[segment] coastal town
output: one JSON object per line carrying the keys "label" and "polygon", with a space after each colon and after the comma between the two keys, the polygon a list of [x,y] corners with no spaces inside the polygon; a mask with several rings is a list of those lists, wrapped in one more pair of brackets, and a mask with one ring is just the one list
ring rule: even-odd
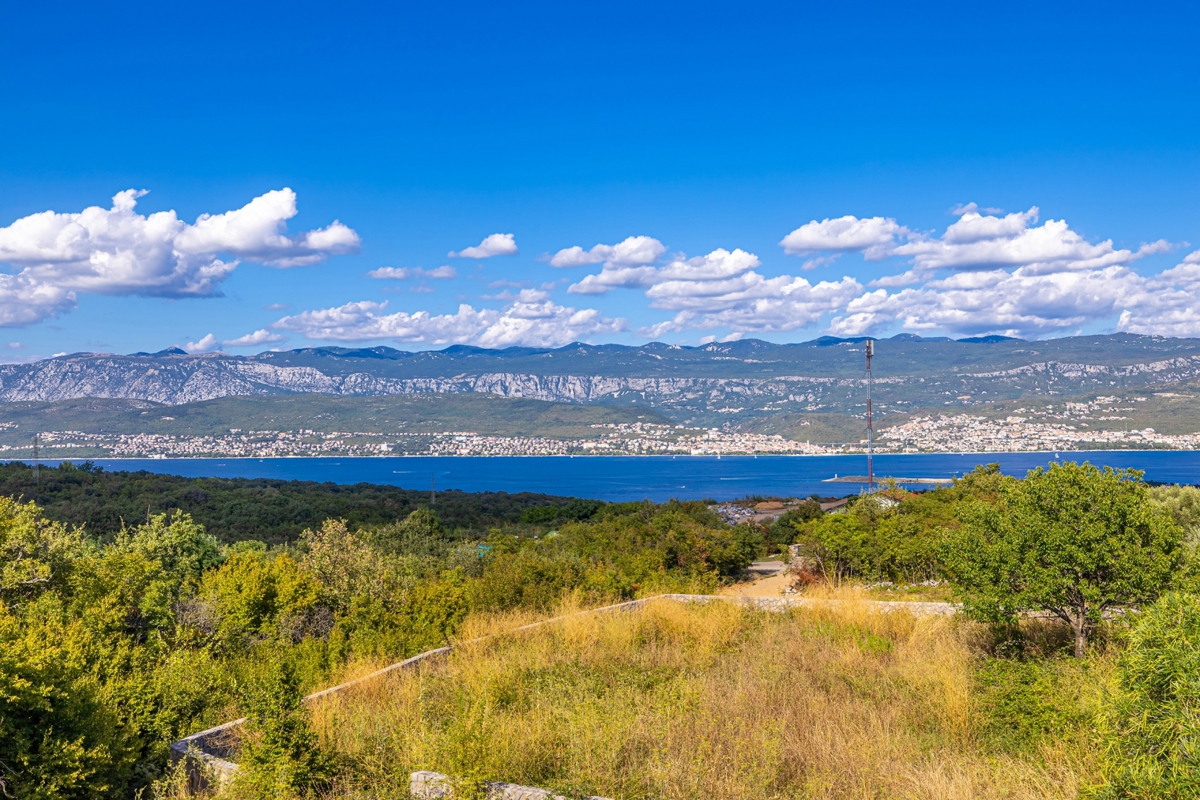
{"label": "coastal town", "polygon": [[1129,424],[1129,415],[1148,398],[1099,397],[1089,402],[1067,402],[1038,409],[1019,408],[1005,417],[995,418],[968,414],[916,416],[905,423],[880,430],[877,451],[903,453],[930,452],[1011,452],[1104,449],[1165,449],[1188,450],[1200,448],[1200,433],[1166,434],[1149,427],[1139,429]]}
{"label": "coastal town", "polygon": [[[320,432],[311,430],[279,431],[231,429],[225,434],[195,436],[164,434],[107,434],[76,431],[53,431],[38,434],[40,457],[48,459],[82,457],[139,458],[198,458],[209,457],[252,458],[281,457],[447,455],[462,456],[619,455],[683,454],[688,455],[829,454],[845,449],[793,441],[780,436],[665,425],[638,423],[591,425],[597,432],[592,438],[556,438],[537,436],[495,436],[466,431],[447,431],[430,433],[338,431]],[[0,459],[31,459],[34,455],[32,441],[0,446]]]}
{"label": "coastal town", "polygon": [[[23,436],[0,447],[0,459],[61,458],[175,458],[360,457],[421,455],[472,456],[618,455],[833,455],[865,452],[867,439],[837,444],[802,442],[775,435],[744,432],[728,427],[708,428],[638,422],[594,424],[591,437],[561,438],[534,435],[514,436],[488,435],[470,431],[410,432],[292,430],[288,431],[231,429],[220,434],[196,435],[153,433],[127,434],[92,433],[74,430],[39,432],[37,455],[31,438]],[[1023,408],[1004,417],[990,418],[976,414],[943,414],[914,416],[903,423],[879,428],[874,445],[877,453],[1012,452],[1102,449],[1200,449],[1200,433],[1166,434],[1147,428],[1126,427],[1123,422],[1137,400],[1102,397],[1090,403],[1065,403],[1036,410]],[[12,423],[0,422],[0,430],[16,430]]]}

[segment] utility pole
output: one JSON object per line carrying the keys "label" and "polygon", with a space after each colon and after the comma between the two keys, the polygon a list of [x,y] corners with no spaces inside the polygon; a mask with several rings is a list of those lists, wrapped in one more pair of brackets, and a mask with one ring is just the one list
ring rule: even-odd
{"label": "utility pole", "polygon": [[872,404],[872,385],[873,381],[871,363],[874,352],[874,341],[868,338],[865,342],[867,389],[867,438],[868,442],[867,455],[867,478],[868,492],[873,491],[874,476],[873,471],[873,427]]}
{"label": "utility pole", "polygon": [[35,432],[33,439],[33,462],[32,469],[35,486],[40,485],[39,466],[39,451],[38,453],[39,438],[38,433]]}

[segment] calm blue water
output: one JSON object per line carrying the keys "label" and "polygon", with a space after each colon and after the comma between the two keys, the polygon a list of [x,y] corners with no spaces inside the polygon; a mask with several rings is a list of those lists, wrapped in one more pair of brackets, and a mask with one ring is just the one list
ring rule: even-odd
{"label": "calm blue water", "polygon": [[[649,499],[660,502],[671,498],[728,500],[752,494],[790,496],[857,494],[861,487],[855,484],[822,482],[836,475],[865,475],[866,456],[754,456],[721,457],[693,456],[623,457],[616,456],[550,457],[447,457],[99,460],[94,462],[108,470],[143,470],[192,477],[257,477],[350,483],[365,482],[428,490],[432,474],[438,488],[471,491],[527,491],[619,501]],[[975,454],[881,455],[875,457],[876,476],[919,477],[949,477],[969,471],[980,463],[999,462],[1004,473],[1018,475],[1054,460],[1054,453],[1022,453],[1014,454]],[[1200,451],[1093,451],[1075,454],[1061,451],[1062,460],[1090,460],[1093,464],[1144,469],[1148,480],[1200,484]]]}

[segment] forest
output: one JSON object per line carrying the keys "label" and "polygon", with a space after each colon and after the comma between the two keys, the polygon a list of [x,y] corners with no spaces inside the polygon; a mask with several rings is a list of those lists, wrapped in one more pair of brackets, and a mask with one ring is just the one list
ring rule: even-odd
{"label": "forest", "polygon": [[584,513],[596,503],[534,493],[438,491],[433,499],[429,489],[413,490],[394,486],[363,483],[347,485],[294,480],[226,478],[189,478],[143,471],[108,471],[87,462],[77,465],[65,461],[55,468],[42,467],[36,475],[30,466],[17,461],[0,464],[0,495],[36,503],[48,519],[84,529],[102,539],[155,514],[182,510],[224,545],[250,539],[272,545],[292,542],[307,528],[318,527],[327,519],[343,519],[352,527],[386,524],[434,501],[441,525],[451,535],[519,523],[530,508],[572,508],[565,513]]}
{"label": "forest", "polygon": [[[298,536],[277,523],[273,535],[257,537],[220,525],[257,491],[269,497],[270,482],[219,482],[212,495],[230,504],[226,516],[158,506],[99,530],[65,515],[70,496],[116,496],[141,504],[151,483],[186,492],[184,480],[70,468],[42,471],[37,492],[0,499],[0,795],[16,798],[172,798],[180,793],[179,775],[169,769],[168,746],[185,735],[244,715],[249,721],[233,797],[384,796],[417,761],[342,741],[360,718],[348,715],[332,728],[299,703],[302,696],[354,674],[459,640],[482,626],[667,592],[712,594],[738,579],[753,559],[781,552],[793,557],[799,593],[852,600],[850,593],[924,585],[961,603],[964,613],[933,631],[913,623],[790,616],[797,634],[834,668],[846,660],[895,688],[904,660],[944,651],[960,654],[945,662],[914,662],[914,675],[940,674],[966,698],[950,718],[899,717],[887,744],[911,740],[916,760],[944,733],[977,764],[1019,763],[1066,791],[1094,797],[1190,797],[1199,786],[1200,601],[1196,600],[1200,491],[1184,487],[1149,487],[1136,472],[1064,463],[1016,480],[984,466],[949,487],[915,494],[891,487],[857,498],[844,513],[824,513],[808,502],[768,527],[726,525],[704,502],[608,504],[559,498],[502,498],[500,513],[468,495],[458,504],[383,506],[387,487],[340,494],[310,483],[289,497],[308,510]],[[596,632],[611,659],[641,658],[640,667],[597,667],[583,689],[603,699],[619,688],[631,714],[652,705],[672,714],[692,706],[659,703],[743,640],[784,642],[756,617],[714,618],[677,663],[653,646],[656,637],[696,624],[667,615],[636,634]],[[576,668],[567,662],[523,668],[512,684],[490,682],[439,726],[477,718],[475,702],[497,690],[497,708],[520,707],[526,682],[549,703]],[[711,796],[804,796],[812,784],[792,764],[788,779],[742,794],[725,784]],[[783,752],[786,730],[770,728],[763,752]],[[852,701],[863,710],[880,691],[862,684]],[[478,754],[490,752],[478,728],[466,733]],[[551,775],[551,762],[538,762],[534,774]],[[806,677],[828,687],[831,673]],[[467,745],[454,739],[447,759]],[[356,518],[339,510],[374,509]]]}

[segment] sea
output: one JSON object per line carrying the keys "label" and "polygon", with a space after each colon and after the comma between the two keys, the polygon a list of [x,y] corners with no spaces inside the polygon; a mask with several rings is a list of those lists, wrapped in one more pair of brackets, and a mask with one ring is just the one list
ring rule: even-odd
{"label": "sea", "polygon": [[[834,497],[858,494],[866,485],[830,479],[867,475],[866,455],[820,456],[679,456],[382,457],[147,459],[99,459],[92,462],[110,471],[147,471],[191,477],[243,477],[326,482],[390,484],[418,490],[533,492],[615,501],[686,499],[731,500],[749,496]],[[933,454],[878,455],[873,458],[875,478],[950,478],[963,475],[981,464],[998,463],[1002,472],[1019,476],[1055,461],[1088,461],[1095,465],[1142,469],[1147,480],[1169,483],[1200,484],[1200,451],[1065,451],[1033,453]],[[929,488],[929,484],[910,484],[913,489]]]}

